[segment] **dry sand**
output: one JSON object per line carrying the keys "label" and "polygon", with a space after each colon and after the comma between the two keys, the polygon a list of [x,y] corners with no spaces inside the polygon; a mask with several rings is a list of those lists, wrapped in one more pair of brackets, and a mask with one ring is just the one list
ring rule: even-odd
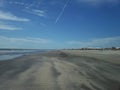
{"label": "dry sand", "polygon": [[[115,60],[116,62],[111,61],[112,59],[109,62],[109,57],[106,57],[106,54],[102,54],[102,59],[99,55],[101,55],[100,53],[94,53],[94,51],[90,52],[73,51],[69,50],[65,50],[61,51],[55,51],[41,54],[37,54],[25,56],[11,60],[7,61],[0,61],[0,90],[120,90],[120,63],[117,59]],[[117,53],[117,57],[113,55],[114,58],[116,58],[120,57]],[[110,56],[112,57],[111,53]],[[106,58],[105,60],[103,59]]]}
{"label": "dry sand", "polygon": [[116,64],[120,64],[120,50],[115,50],[117,51],[113,50],[63,50],[63,52],[64,52],[71,55],[82,56],[94,58],[98,60],[102,60],[110,62]]}

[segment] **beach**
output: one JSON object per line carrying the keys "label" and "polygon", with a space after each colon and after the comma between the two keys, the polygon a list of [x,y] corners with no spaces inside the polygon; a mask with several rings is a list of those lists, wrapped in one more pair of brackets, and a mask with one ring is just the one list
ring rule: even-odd
{"label": "beach", "polygon": [[54,50],[56,51],[51,51],[42,53],[38,53],[34,54],[26,55],[12,59],[13,60],[0,61],[0,90],[120,90],[120,51],[108,51],[88,50]]}

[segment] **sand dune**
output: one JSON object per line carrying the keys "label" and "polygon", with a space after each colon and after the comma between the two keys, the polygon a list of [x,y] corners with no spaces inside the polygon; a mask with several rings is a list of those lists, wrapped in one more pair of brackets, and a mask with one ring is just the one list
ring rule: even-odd
{"label": "sand dune", "polygon": [[109,60],[100,60],[92,56],[91,57],[87,56],[80,55],[75,54],[75,51],[71,53],[70,52],[72,51],[54,51],[52,52],[51,52],[40,54],[29,55],[18,58],[8,61],[0,61],[0,90],[120,90],[120,65],[110,62],[107,61]]}

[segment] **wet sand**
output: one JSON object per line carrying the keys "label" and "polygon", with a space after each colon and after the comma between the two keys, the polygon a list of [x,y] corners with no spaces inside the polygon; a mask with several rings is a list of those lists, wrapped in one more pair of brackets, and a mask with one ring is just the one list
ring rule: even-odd
{"label": "wet sand", "polygon": [[[88,52],[82,52],[66,50],[62,50],[64,51],[54,51],[41,54],[28,55],[11,60],[7,61],[0,61],[0,90],[120,90],[120,61],[117,59],[120,55],[118,53],[117,57],[114,54],[113,57],[114,57],[115,61],[112,61],[106,54],[102,54],[101,58],[99,57],[100,53],[93,53],[88,55]],[[108,55],[112,57],[109,53]]]}

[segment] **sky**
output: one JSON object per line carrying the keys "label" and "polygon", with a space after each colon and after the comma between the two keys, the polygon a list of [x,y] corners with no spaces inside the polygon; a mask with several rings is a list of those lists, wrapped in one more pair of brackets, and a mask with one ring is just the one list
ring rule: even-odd
{"label": "sky", "polygon": [[120,0],[0,0],[0,48],[15,48],[42,49],[53,49],[74,48],[95,47],[102,47],[100,48],[109,47],[120,47]]}

